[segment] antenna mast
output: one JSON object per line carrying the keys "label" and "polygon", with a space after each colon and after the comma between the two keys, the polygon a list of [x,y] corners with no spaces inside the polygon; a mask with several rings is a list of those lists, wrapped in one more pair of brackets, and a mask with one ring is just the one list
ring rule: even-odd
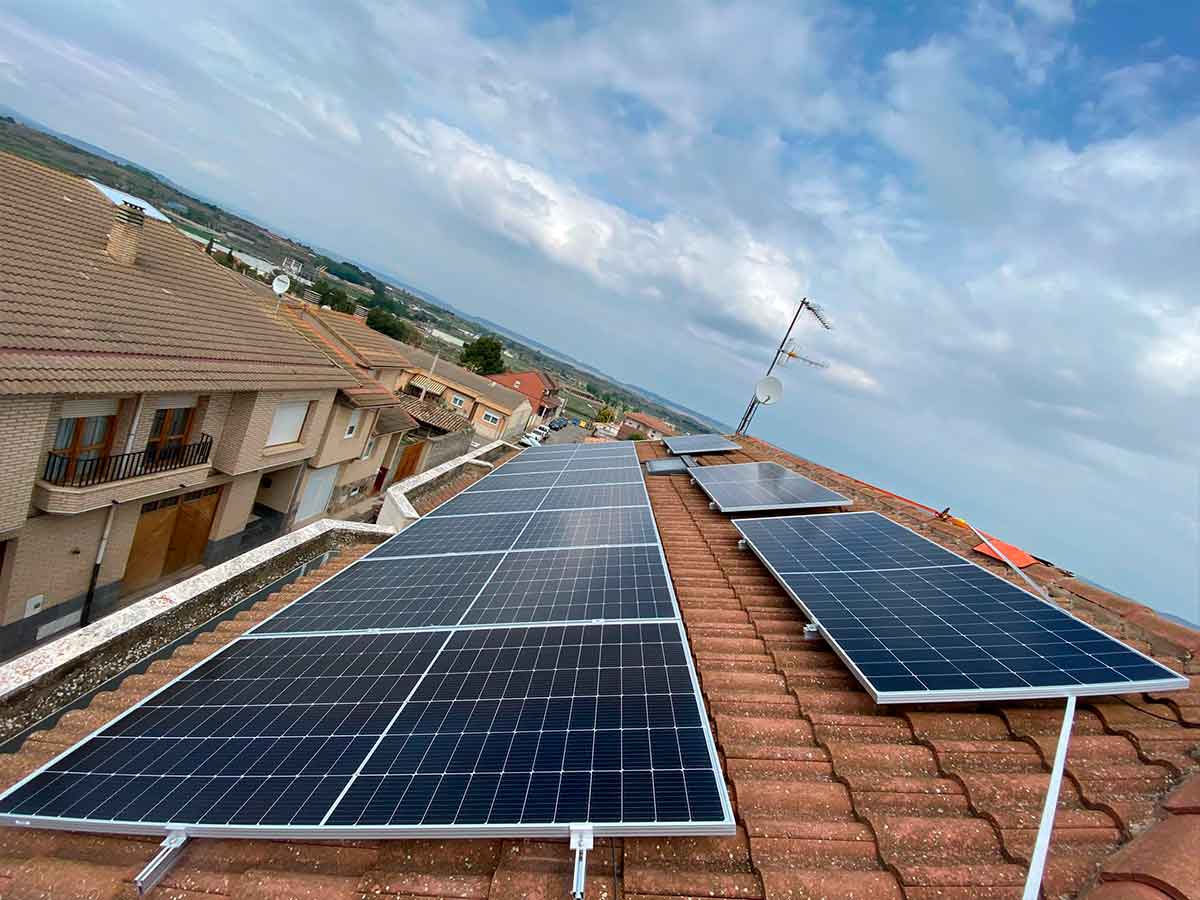
{"label": "antenna mast", "polygon": [[[777,364],[786,364],[787,360],[798,359],[810,366],[825,369],[829,364],[802,356],[795,351],[795,342],[791,340],[791,335],[802,313],[807,310],[814,319],[826,330],[831,330],[831,325],[822,307],[803,298],[766,372],[766,376],[770,376]],[[744,435],[758,407],[762,402],[755,394],[746,408],[735,433],[739,435]]]}

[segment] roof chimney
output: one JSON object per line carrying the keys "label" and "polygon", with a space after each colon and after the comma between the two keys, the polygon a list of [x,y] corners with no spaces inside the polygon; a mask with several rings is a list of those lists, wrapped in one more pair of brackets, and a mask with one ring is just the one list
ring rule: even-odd
{"label": "roof chimney", "polygon": [[115,221],[108,237],[107,252],[118,263],[131,266],[135,263],[145,219],[145,212],[143,208],[127,201],[116,206]]}
{"label": "roof chimney", "polygon": [[366,306],[356,305],[354,312],[354,316],[364,319],[368,317],[369,310]]}

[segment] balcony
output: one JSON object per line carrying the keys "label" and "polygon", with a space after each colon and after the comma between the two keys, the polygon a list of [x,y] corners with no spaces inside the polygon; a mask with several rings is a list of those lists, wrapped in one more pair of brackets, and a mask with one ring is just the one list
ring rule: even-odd
{"label": "balcony", "polygon": [[41,478],[35,485],[33,500],[35,506],[47,512],[62,514],[73,514],[147,496],[180,487],[188,487],[202,483],[207,479],[213,438],[203,434],[198,441],[185,445],[160,449],[150,448],[139,452],[76,460],[55,452],[48,453]]}

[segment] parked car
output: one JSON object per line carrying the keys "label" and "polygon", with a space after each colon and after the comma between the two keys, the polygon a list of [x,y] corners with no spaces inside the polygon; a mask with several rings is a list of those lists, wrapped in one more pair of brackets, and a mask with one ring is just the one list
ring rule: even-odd
{"label": "parked car", "polygon": [[519,439],[518,443],[526,447],[531,447],[540,445],[540,438],[534,431],[526,434]]}
{"label": "parked car", "polygon": [[549,426],[543,423],[533,430],[533,433],[538,435],[540,439],[549,434],[550,430]]}
{"label": "parked car", "polygon": [[552,421],[549,426],[551,430],[558,431],[565,427],[569,423],[565,418],[559,417]]}

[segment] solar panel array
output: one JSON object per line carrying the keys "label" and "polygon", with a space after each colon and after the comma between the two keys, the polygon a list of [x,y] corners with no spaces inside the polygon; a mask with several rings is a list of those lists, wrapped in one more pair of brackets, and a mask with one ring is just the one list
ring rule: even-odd
{"label": "solar panel array", "polygon": [[1185,688],[1188,682],[1178,674],[1049,603],[877,513],[863,512],[733,520],[735,528],[879,703],[993,700],[1127,693]]}
{"label": "solar panel array", "polygon": [[695,454],[724,452],[740,449],[739,445],[718,434],[712,433],[664,437],[664,443],[672,454]]}
{"label": "solar panel array", "polygon": [[738,464],[697,467],[689,471],[694,481],[724,513],[789,509],[846,507],[853,504],[850,499],[774,462],[755,462]]}
{"label": "solar panel array", "polygon": [[732,834],[732,815],[634,448],[630,443],[528,450],[280,611],[0,796],[0,822],[86,830],[159,834],[177,827],[194,836],[337,837],[536,835],[565,836],[571,823],[590,823],[597,834]]}

